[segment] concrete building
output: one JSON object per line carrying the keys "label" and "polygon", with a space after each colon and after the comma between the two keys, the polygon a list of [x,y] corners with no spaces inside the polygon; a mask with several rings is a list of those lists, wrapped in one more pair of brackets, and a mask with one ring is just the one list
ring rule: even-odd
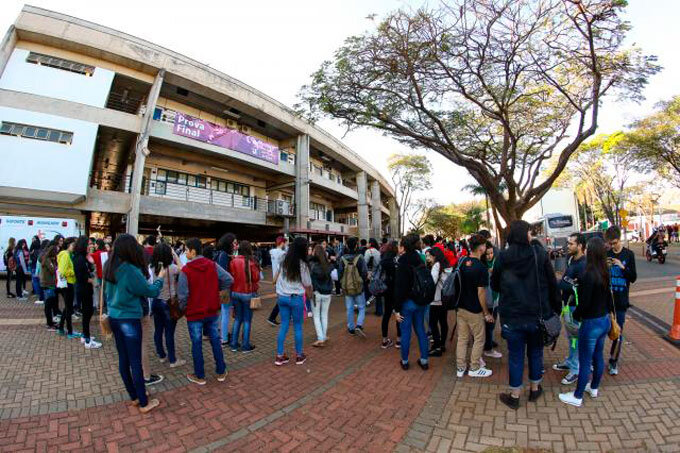
{"label": "concrete building", "polygon": [[3,151],[3,164],[0,168],[0,214],[72,217],[84,222],[89,232],[129,232],[137,235],[152,232],[161,224],[166,235],[213,237],[230,230],[245,238],[265,240],[283,232],[323,236],[397,237],[395,192],[385,179],[361,156],[324,131],[297,116],[291,109],[240,81],[185,56],[146,41],[103,26],[41,8],[26,6],[0,44],[0,147]]}

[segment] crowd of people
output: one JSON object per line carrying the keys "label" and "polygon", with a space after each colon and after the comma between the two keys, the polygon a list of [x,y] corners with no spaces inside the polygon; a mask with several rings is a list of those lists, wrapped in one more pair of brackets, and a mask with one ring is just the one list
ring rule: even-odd
{"label": "crowd of people", "polygon": [[[448,343],[457,331],[455,370],[457,377],[489,378],[494,371],[485,361],[503,357],[495,340],[496,324],[500,322],[500,336],[507,341],[510,392],[499,394],[500,401],[514,410],[520,406],[525,354],[528,360],[529,402],[537,401],[542,393],[543,349],[556,341],[555,316],[562,319],[570,353],[552,369],[565,373],[562,385],[576,384],[575,390],[558,396],[565,403],[580,407],[585,392],[596,398],[604,370],[604,342],[608,334],[612,340],[608,370],[611,375],[618,374],[623,337],[612,335],[614,323],[622,330],[627,313],[629,285],[636,281],[635,255],[622,245],[619,227],[610,227],[603,238],[586,239],[579,232],[568,237],[569,264],[563,275],[556,275],[546,250],[532,236],[528,222],[516,221],[507,227],[505,248],[494,247],[490,233],[484,229],[466,239],[454,240],[409,234],[397,241],[369,239],[311,243],[304,237],[279,237],[265,258],[248,240],[239,241],[233,233],[225,233],[215,245],[205,245],[195,237],[172,246],[161,237],[150,236],[140,245],[135,237],[127,234],[99,239],[84,236],[31,242],[10,240],[4,258],[9,274],[7,289],[9,298],[11,275],[15,277],[17,298],[27,300],[26,283],[30,275],[34,293],[44,308],[47,329],[68,338],[79,338],[88,350],[102,346],[89,331],[94,309],[99,307],[103,332],[112,332],[118,353],[120,374],[131,400],[144,414],[160,404],[157,399],[149,399],[146,387],[162,381],[163,375],[152,374],[144,342],[153,340],[158,360],[174,369],[187,363],[176,354],[174,335],[178,319],[186,316],[194,369],[185,376],[193,384],[206,385],[203,342],[209,341],[218,382],[228,377],[223,348],[249,354],[257,346],[251,342],[253,311],[260,307],[259,285],[263,275],[263,261],[271,264],[277,302],[267,317],[269,324],[278,327],[274,364],[279,367],[291,362],[284,343],[292,322],[295,363],[301,366],[307,359],[303,346],[303,319],[312,317],[317,339],[311,347],[324,348],[329,344],[329,309],[333,294],[344,296],[347,335],[367,339],[365,324],[368,306],[375,305],[375,314],[382,317],[378,347],[400,349],[399,366],[407,371],[413,331],[419,349],[418,367],[427,371],[431,359],[446,355]],[[82,320],[82,333],[73,329],[73,317]],[[455,311],[455,325],[449,327],[450,313]]]}

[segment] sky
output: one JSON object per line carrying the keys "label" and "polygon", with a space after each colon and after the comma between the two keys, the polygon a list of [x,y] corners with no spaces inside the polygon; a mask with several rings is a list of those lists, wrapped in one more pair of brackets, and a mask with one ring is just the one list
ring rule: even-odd
{"label": "sky", "polygon": [[[375,25],[366,17],[374,13],[379,17],[399,7],[417,7],[424,3],[420,0],[306,0],[284,1],[264,0],[236,1],[232,0],[191,2],[171,0],[159,1],[120,0],[109,2],[85,0],[30,0],[30,4],[68,14],[125,32],[186,55],[238,79],[289,106],[297,102],[296,94],[325,59],[330,59],[346,37],[364,32]],[[640,46],[646,54],[656,54],[665,70],[653,77],[645,92],[647,100],[640,104],[605,100],[600,113],[598,133],[610,133],[621,129],[634,120],[652,111],[655,103],[680,93],[676,85],[680,79],[680,61],[677,57],[677,47],[680,42],[680,0],[630,0],[625,17],[634,26],[627,39],[628,43]],[[345,134],[345,130],[333,120],[321,120],[318,125],[340,138],[390,179],[386,161],[392,153],[405,153],[411,150],[379,132],[364,129]],[[431,191],[424,195],[443,204],[465,201],[473,197],[461,189],[467,184],[475,183],[466,171],[434,152],[421,151],[429,157],[434,169]],[[4,33],[18,15],[25,2],[13,0],[2,0],[3,13],[0,17],[0,30]]]}

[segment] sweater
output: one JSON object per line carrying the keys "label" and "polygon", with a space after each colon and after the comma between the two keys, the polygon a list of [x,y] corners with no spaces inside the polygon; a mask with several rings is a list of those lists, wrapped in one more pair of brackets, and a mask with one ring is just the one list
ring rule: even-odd
{"label": "sweater", "polygon": [[115,273],[115,282],[106,281],[105,285],[106,297],[108,309],[108,315],[116,319],[141,319],[143,315],[142,303],[146,303],[146,298],[154,298],[158,296],[164,280],[160,277],[150,284],[139,268],[127,262],[123,262],[117,269]]}
{"label": "sweater", "polygon": [[71,254],[68,250],[64,250],[58,253],[57,260],[57,265],[59,274],[64,278],[66,278],[68,284],[76,284],[76,279]]}
{"label": "sweater", "polygon": [[92,277],[90,266],[86,255],[79,254],[73,256],[73,262],[76,279],[76,290],[78,294],[92,294],[93,290],[93,286],[90,280]]}
{"label": "sweater", "polygon": [[177,292],[181,309],[186,309],[187,321],[198,321],[209,317],[216,316],[221,306],[219,292],[230,288],[233,282],[232,276],[218,264],[202,256],[198,256],[186,264],[181,270],[178,283]]}
{"label": "sweater", "polygon": [[395,273],[394,302],[394,311],[400,313],[404,302],[408,300],[412,300],[414,272],[414,268],[424,265],[419,253],[415,251],[403,253],[398,259]]}
{"label": "sweater", "polygon": [[245,264],[245,257],[241,255],[235,257],[230,261],[229,268],[229,272],[233,279],[233,283],[231,287],[231,292],[246,294],[257,293],[259,289],[260,270],[255,259],[250,259],[250,269],[251,279],[249,285]]}
{"label": "sweater", "polygon": [[611,295],[609,289],[608,282],[598,282],[592,273],[585,273],[585,271],[579,281],[578,293],[579,297],[579,302],[574,311],[573,316],[575,320],[580,321],[587,319],[601,318],[607,314],[611,305]]}
{"label": "sweater", "polygon": [[45,260],[40,267],[40,286],[43,288],[56,288],[56,263],[51,260]]}

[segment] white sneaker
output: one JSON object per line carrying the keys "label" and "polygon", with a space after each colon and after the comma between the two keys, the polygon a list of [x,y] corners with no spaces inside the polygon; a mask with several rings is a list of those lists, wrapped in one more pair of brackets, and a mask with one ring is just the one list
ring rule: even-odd
{"label": "white sneaker", "polygon": [[101,347],[102,345],[100,342],[94,341],[92,338],[89,343],[85,343],[85,345],[84,345],[86,349],[97,349]]}
{"label": "white sneaker", "polygon": [[465,374],[466,369],[464,368],[457,368],[456,373],[457,377],[459,378],[463,378]]}
{"label": "white sneaker", "polygon": [[44,303],[44,301],[40,300],[36,300],[34,303],[34,304],[39,305],[43,305]]}
{"label": "white sneaker", "polygon": [[311,312],[307,312],[307,318],[311,318],[313,317],[313,313],[310,311]]}
{"label": "white sneaker", "polygon": [[177,359],[176,362],[170,364],[169,367],[172,368],[178,367],[183,365],[186,364],[186,361],[182,359]]}
{"label": "white sneaker", "polygon": [[484,351],[483,355],[491,358],[498,359],[503,357],[502,353],[494,349],[493,349],[489,351]]}
{"label": "white sneaker", "polygon": [[484,367],[480,367],[479,369],[473,370],[468,371],[468,376],[473,377],[479,377],[484,378],[489,377],[493,374],[492,370],[488,369]]}
{"label": "white sneaker", "polygon": [[581,407],[582,403],[582,399],[577,398],[574,396],[574,392],[567,392],[569,393],[565,393],[559,394],[559,399],[563,402],[570,405],[578,407]]}
{"label": "white sneaker", "polygon": [[590,382],[586,385],[585,390],[585,392],[589,394],[591,397],[592,398],[597,398],[598,396],[598,390],[600,389],[593,389],[591,388],[591,384]]}
{"label": "white sneaker", "polygon": [[[80,340],[82,344],[86,344],[85,338],[83,337],[81,337]],[[92,335],[90,338],[91,341],[95,339],[94,335],[93,337]]]}

